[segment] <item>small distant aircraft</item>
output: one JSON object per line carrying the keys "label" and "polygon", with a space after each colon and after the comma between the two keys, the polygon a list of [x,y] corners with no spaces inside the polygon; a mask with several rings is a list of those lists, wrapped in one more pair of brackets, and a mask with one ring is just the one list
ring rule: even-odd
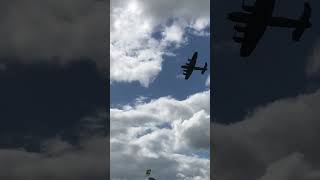
{"label": "small distant aircraft", "polygon": [[247,12],[233,12],[228,14],[228,18],[230,21],[246,24],[244,25],[235,24],[234,28],[236,32],[243,33],[243,37],[233,37],[233,40],[238,43],[241,43],[240,56],[245,57],[249,56],[255,48],[261,38],[266,30],[268,26],[276,27],[295,28],[292,34],[292,41],[299,41],[302,35],[306,29],[311,27],[311,24],[309,20],[311,15],[311,8],[309,3],[307,2],[304,3],[304,11],[300,18],[301,19],[296,20],[282,17],[274,17],[272,16],[275,4],[275,0],[256,0],[254,6],[245,5],[245,0],[242,0],[242,9]]}
{"label": "small distant aircraft", "polygon": [[194,66],[196,65],[197,57],[198,53],[196,52],[195,52],[192,57],[192,59],[188,59],[189,63],[185,63],[187,64],[181,66],[181,68],[182,68],[184,72],[183,71],[183,75],[185,75],[185,79],[187,80],[191,75],[194,69],[195,70],[201,70],[201,74],[205,74],[204,73],[207,69],[207,64],[206,62],[203,68]]}
{"label": "small distant aircraft", "polygon": [[151,172],[151,169],[147,169],[146,172],[146,176],[150,176]]}
{"label": "small distant aircraft", "polygon": [[151,180],[157,180],[155,178],[151,177],[150,178],[151,173],[151,169],[147,169],[146,172],[146,176],[148,176],[148,179]]}

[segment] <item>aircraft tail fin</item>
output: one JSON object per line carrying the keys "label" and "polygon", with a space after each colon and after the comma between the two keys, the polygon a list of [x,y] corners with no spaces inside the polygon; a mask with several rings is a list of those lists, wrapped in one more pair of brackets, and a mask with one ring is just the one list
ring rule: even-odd
{"label": "aircraft tail fin", "polygon": [[205,64],[202,71],[201,70],[201,74],[205,74],[204,73],[207,69],[207,63],[205,63]]}
{"label": "aircraft tail fin", "polygon": [[295,41],[299,41],[301,37],[306,29],[311,27],[311,24],[309,20],[311,16],[311,8],[309,3],[307,2],[305,2],[304,7],[304,11],[302,15],[299,20],[300,21],[302,22],[300,26],[299,24],[295,29],[292,34],[292,39]]}

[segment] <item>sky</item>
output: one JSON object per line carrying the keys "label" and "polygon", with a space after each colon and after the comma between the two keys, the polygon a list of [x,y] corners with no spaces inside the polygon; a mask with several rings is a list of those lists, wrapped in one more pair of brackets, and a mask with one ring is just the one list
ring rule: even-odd
{"label": "sky", "polygon": [[108,5],[107,1],[85,0],[52,0],[44,1],[40,0],[28,1],[10,0],[12,1],[0,1],[1,26],[0,33],[0,122],[0,173],[1,179],[16,180],[28,179],[39,180],[48,179],[71,180],[94,179],[108,179],[107,155],[108,143],[106,122],[109,118],[108,89],[108,81],[105,74],[109,71],[108,61],[104,58],[108,53],[106,45],[109,20],[108,15]]}
{"label": "sky", "polygon": [[[316,18],[319,17],[320,7],[319,1],[310,1],[313,10],[311,19],[312,27],[306,31],[300,42],[292,42],[291,37],[292,29],[280,28],[268,28],[252,55],[247,58],[240,58],[239,53],[240,46],[232,41],[234,23],[226,19],[227,13],[234,11],[241,11],[241,2],[214,1],[211,7],[211,23],[213,27],[211,34],[213,45],[211,51],[213,58],[211,70],[214,94],[211,98],[211,120],[215,122],[211,124],[211,142],[214,153],[211,157],[211,174],[213,179],[226,180],[269,180],[273,179],[290,180],[294,179],[305,180],[314,180],[320,178],[319,169],[320,162],[318,141],[319,137],[319,113],[318,109],[320,101],[319,96],[320,81],[319,76],[319,49],[320,25]],[[302,13],[304,1],[296,0],[297,1],[284,0],[276,2],[274,15],[294,18],[298,18]]]}
{"label": "sky", "polygon": [[[249,180],[290,179],[319,180],[319,118],[320,88],[319,69],[320,27],[316,19],[319,15],[320,1],[309,0],[313,9],[311,21],[313,25],[297,44],[291,41],[291,29],[268,28],[253,54],[247,58],[239,58],[239,45],[232,41],[233,24],[225,18],[228,12],[241,10],[241,2],[217,1],[208,1],[164,1],[113,1],[109,19],[109,6],[107,1],[97,0],[43,0],[23,1],[0,1],[0,25],[0,85],[0,174],[3,179],[15,180],[30,179],[36,180],[49,179],[69,180],[94,179],[107,179],[109,171],[107,149],[111,149],[111,174],[112,178],[143,179],[145,170],[151,168],[151,175],[158,179],[202,179]],[[181,78],[180,67],[194,51],[199,51],[198,63],[201,67],[207,61],[211,68],[203,75],[196,71],[187,82]],[[274,14],[294,18],[300,17],[304,0],[278,0]],[[210,84],[209,71],[214,82]],[[212,147],[209,153],[209,135]],[[110,55],[110,61],[105,60]],[[109,115],[111,119],[109,128]]]}
{"label": "sky", "polygon": [[193,52],[198,51],[198,60],[197,65],[203,66],[206,61],[210,67],[210,1],[206,0],[196,1],[155,1],[123,0],[119,1],[111,0],[110,45],[110,144],[111,148],[110,157],[110,171],[111,179],[144,179],[146,170],[151,169],[151,176],[157,179],[176,179],[181,180],[210,179],[210,142],[209,138],[210,122],[210,70],[203,75],[198,72],[194,72],[189,81],[184,80],[180,66],[193,56]]}

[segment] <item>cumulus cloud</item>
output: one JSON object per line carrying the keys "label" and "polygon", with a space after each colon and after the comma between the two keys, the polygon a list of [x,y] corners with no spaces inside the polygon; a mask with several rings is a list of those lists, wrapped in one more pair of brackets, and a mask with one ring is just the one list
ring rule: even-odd
{"label": "cumulus cloud", "polygon": [[108,173],[109,169],[108,164],[108,151],[109,147],[108,138],[104,134],[105,128],[102,128],[101,121],[105,123],[107,114],[103,113],[95,117],[85,117],[83,125],[86,127],[76,136],[80,138],[78,143],[70,143],[57,135],[57,137],[44,140],[41,145],[42,149],[40,152],[33,152],[25,150],[23,147],[18,149],[0,149],[0,174],[2,179],[11,180],[23,180],[27,179],[40,180],[46,179],[51,180],[74,180],[97,179],[108,179]]}
{"label": "cumulus cloud", "polygon": [[107,157],[106,150],[107,139],[102,137],[94,137],[83,141],[80,147],[76,147],[65,142],[60,139],[51,140],[47,144],[48,146],[45,152],[40,153],[28,152],[22,149],[0,149],[0,168],[1,166],[0,174],[3,179],[14,180],[22,180],[29,179],[40,180],[45,179],[76,180],[86,179],[90,178],[97,179],[106,179],[107,177],[106,171],[107,171],[106,161]]}
{"label": "cumulus cloud", "polygon": [[212,142],[215,146],[213,158],[214,160],[214,167],[212,171],[214,179],[226,179],[230,180],[235,179],[259,179],[263,180],[272,179],[280,179],[284,180],[288,179],[319,179],[320,160],[319,153],[320,148],[318,141],[320,137],[320,130],[319,132],[320,123],[319,119],[320,115],[318,108],[320,105],[320,89],[316,92],[286,99],[282,99],[258,108],[250,114],[242,121],[234,124],[228,125],[215,124],[214,128],[211,132]]}
{"label": "cumulus cloud", "polygon": [[55,0],[41,1],[43,0],[23,1],[13,0],[11,1],[2,1],[0,13],[1,15],[0,21],[1,25],[0,34],[0,59],[4,59],[8,58],[21,60],[21,62],[28,63],[35,61],[51,61],[65,63],[63,62],[84,58],[88,58],[98,62],[99,67],[106,68],[106,57],[107,53],[106,48],[106,41],[108,36],[107,31],[107,24],[109,24],[109,19],[107,15],[109,10],[107,1],[91,0]]}
{"label": "cumulus cloud", "polygon": [[305,175],[310,171],[310,168],[309,168],[307,163],[303,162],[305,161],[303,155],[298,153],[293,153],[284,158],[277,161],[273,163],[267,168],[266,173],[260,180],[264,180],[291,179],[295,180],[306,179]]}
{"label": "cumulus cloud", "polygon": [[209,179],[209,175],[210,165],[209,156],[204,157],[199,154],[209,152],[210,142],[209,143],[210,112],[209,108],[210,100],[210,91],[205,91],[193,95],[184,100],[179,101],[171,97],[162,97],[158,99],[154,99],[144,103],[140,102],[132,106],[129,105],[119,109],[111,108],[111,132],[110,136],[111,150],[111,176],[113,179],[122,178],[132,179],[134,180],[143,178],[143,174],[146,169],[151,168],[155,177],[166,179]]}
{"label": "cumulus cloud", "polygon": [[111,5],[110,42],[110,64],[111,68],[110,75],[111,81],[124,82],[130,82],[137,81],[142,85],[146,87],[153,81],[162,69],[163,57],[172,53],[173,49],[180,47],[187,42],[187,33],[189,32],[195,35],[206,35],[207,29],[209,25],[209,0],[193,1],[171,1],[167,0],[163,1],[159,1],[153,0],[149,1],[133,0],[119,0],[121,1],[112,0]]}

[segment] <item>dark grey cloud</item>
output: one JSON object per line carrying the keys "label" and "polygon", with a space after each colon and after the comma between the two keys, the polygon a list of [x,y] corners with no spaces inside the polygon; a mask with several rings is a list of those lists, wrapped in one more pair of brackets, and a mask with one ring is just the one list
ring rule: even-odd
{"label": "dark grey cloud", "polygon": [[109,1],[105,0],[50,0],[44,1],[40,0],[26,1],[13,0],[9,1],[5,0],[0,2],[0,22],[1,26],[0,31],[0,59],[13,57],[18,58],[25,63],[37,61],[57,61],[57,56],[62,63],[83,58],[88,58],[98,62],[99,67],[105,68],[108,60],[109,42]]}
{"label": "dark grey cloud", "polygon": [[[211,157],[211,174],[213,179],[262,180],[277,179],[281,180],[292,179],[320,179],[319,172],[320,164],[318,140],[320,138],[319,119],[320,115],[318,109],[320,102],[319,79],[310,76],[310,71],[317,73],[317,64],[311,56],[316,56],[320,25],[317,21],[320,6],[318,1],[310,1],[313,11],[311,19],[313,26],[305,32],[301,41],[297,43],[291,42],[291,29],[268,28],[252,55],[247,58],[239,58],[239,45],[235,44],[238,51],[234,52],[234,46],[225,46],[232,40],[234,24],[226,19],[227,13],[234,11],[241,11],[241,2],[234,2],[214,1],[211,10],[211,19],[213,26],[213,44],[211,53],[213,58],[212,69],[212,79],[211,88],[214,93],[211,99],[214,104],[211,108],[211,115],[216,123],[211,130],[211,142],[213,146]],[[297,18],[301,15],[303,8],[303,1],[294,1],[285,0],[277,1],[274,15],[292,18]]]}
{"label": "dark grey cloud", "polygon": [[0,174],[3,179],[10,180],[41,180],[45,179],[52,180],[76,180],[99,179],[108,179],[107,173],[109,168],[106,161],[107,152],[106,137],[96,136],[98,137],[89,137],[81,140],[80,146],[75,147],[72,145],[59,139],[52,139],[47,144],[48,147],[46,152],[41,153],[29,152],[22,149],[0,149]]}
{"label": "dark grey cloud", "polygon": [[305,94],[295,97],[278,100],[257,108],[242,121],[229,125],[216,124],[211,130],[212,143],[214,143],[215,147],[214,151],[212,155],[213,166],[211,170],[214,179],[226,179],[230,180],[235,179],[261,179],[265,180],[274,179],[280,179],[284,180],[288,179],[319,179],[320,177],[317,173],[320,168],[320,161],[318,140],[320,137],[320,123],[319,119],[320,115],[318,109],[320,105],[320,90],[309,94]]}
{"label": "dark grey cloud", "polygon": [[[0,147],[0,176],[5,179],[11,180],[30,179],[38,180],[45,179],[53,180],[57,179],[62,180],[66,179],[70,180],[95,179],[107,179],[109,175],[109,154],[108,150],[110,146],[108,141],[109,139],[106,130],[106,123],[109,122],[108,114],[105,109],[98,109],[93,113],[84,117],[80,118],[73,128],[69,129],[62,128],[61,131],[70,131],[67,133],[59,133],[58,130],[51,130],[51,136],[48,136],[41,134],[41,140],[34,143],[33,146],[38,145],[40,146],[40,151],[33,151],[27,146],[32,146],[28,138],[34,141],[38,140],[34,134],[39,134],[43,131],[38,130],[42,128],[45,130],[50,131],[47,127],[39,127],[32,129],[35,133],[27,138],[28,133],[22,131],[20,134],[20,143],[16,140],[10,143],[16,143],[16,147]],[[18,133],[13,130],[9,133],[9,137]],[[70,140],[70,137],[78,140],[75,141]],[[42,120],[49,123],[47,119],[43,118]],[[3,132],[1,138],[5,137]],[[68,119],[63,120],[68,121]]]}
{"label": "dark grey cloud", "polygon": [[16,148],[0,148],[0,176],[5,179],[12,180],[20,180],[25,179],[40,180],[44,179],[55,180],[63,180],[108,179],[109,175],[109,154],[108,150],[110,146],[108,142],[109,138],[106,134],[106,129],[105,124],[108,120],[107,113],[101,110],[96,113],[82,119],[81,123],[81,127],[78,132],[73,135],[77,138],[77,143],[71,142],[57,133],[55,137],[47,137],[40,142],[36,142],[41,145],[41,151],[31,151],[23,146]]}
{"label": "dark grey cloud", "polygon": [[109,0],[49,0],[45,1],[37,0],[29,1],[5,0],[0,2],[0,92],[0,179],[16,180],[25,179],[71,180],[92,179],[107,179],[109,174],[108,138],[109,120],[108,116],[109,104],[108,74],[109,70]]}

